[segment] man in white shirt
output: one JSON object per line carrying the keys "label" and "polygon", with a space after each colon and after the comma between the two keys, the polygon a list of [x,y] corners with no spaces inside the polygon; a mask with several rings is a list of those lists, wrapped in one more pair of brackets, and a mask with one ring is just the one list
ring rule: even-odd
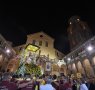
{"label": "man in white shirt", "polygon": [[88,89],[85,83],[83,82],[85,81],[82,81],[80,86],[80,90],[88,90]]}
{"label": "man in white shirt", "polygon": [[80,90],[88,90],[87,86],[85,84],[81,84],[83,85],[80,85]]}
{"label": "man in white shirt", "polygon": [[40,90],[56,90],[51,84],[50,80],[47,80],[45,85],[40,85]]}

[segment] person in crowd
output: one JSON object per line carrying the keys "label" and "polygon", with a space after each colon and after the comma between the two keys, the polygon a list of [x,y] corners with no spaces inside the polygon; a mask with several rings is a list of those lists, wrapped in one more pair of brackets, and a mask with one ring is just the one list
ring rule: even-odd
{"label": "person in crowd", "polygon": [[73,80],[72,89],[73,90],[77,90],[77,84],[76,80]]}
{"label": "person in crowd", "polygon": [[30,84],[33,84],[33,80],[28,81],[30,82],[21,83],[21,85],[19,81],[17,84],[18,86],[18,90],[22,90],[20,89],[23,88]]}
{"label": "person in crowd", "polygon": [[88,89],[89,89],[90,85],[90,80],[88,79],[84,81],[86,82],[85,83]]}
{"label": "person in crowd", "polygon": [[64,89],[62,90],[72,90],[72,88],[71,81],[66,78],[65,78],[63,87]]}
{"label": "person in crowd", "polygon": [[59,78],[59,83],[61,84],[65,83],[62,81],[64,81],[64,77],[62,76],[60,77]]}
{"label": "person in crowd", "polygon": [[10,81],[16,83],[17,81],[15,77],[13,75]]}
{"label": "person in crowd", "polygon": [[54,73],[53,78],[54,79],[52,80],[57,81],[57,77]]}
{"label": "person in crowd", "polygon": [[78,79],[76,83],[77,90],[80,90],[80,83]]}
{"label": "person in crowd", "polygon": [[40,90],[57,90],[51,85],[51,81],[48,79],[47,78],[46,83],[45,85],[40,85]]}
{"label": "person in crowd", "polygon": [[84,80],[80,81],[80,90],[89,90],[86,85]]}
{"label": "person in crowd", "polygon": [[[4,89],[4,90],[16,90],[17,89],[17,85],[14,82],[11,82],[11,79],[12,77],[10,75],[4,74],[3,79],[2,79],[2,82],[0,83],[0,90],[2,89],[2,90]],[[2,88],[4,88],[2,89]]]}
{"label": "person in crowd", "polygon": [[5,75],[7,74],[3,75],[2,81],[6,81],[10,82],[10,81],[12,77],[9,75]]}
{"label": "person in crowd", "polygon": [[93,79],[95,78],[91,79],[90,83],[89,90],[95,90],[95,79]]}
{"label": "person in crowd", "polygon": [[45,83],[46,85],[45,80],[41,80],[40,83],[40,90],[45,90]]}

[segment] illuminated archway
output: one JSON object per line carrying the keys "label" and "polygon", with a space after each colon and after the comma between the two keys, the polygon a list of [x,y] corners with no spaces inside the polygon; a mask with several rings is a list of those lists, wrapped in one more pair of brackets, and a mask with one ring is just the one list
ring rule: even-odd
{"label": "illuminated archway", "polygon": [[85,74],[84,69],[82,66],[81,62],[79,60],[77,63],[78,72],[82,74]]}
{"label": "illuminated archway", "polygon": [[95,55],[92,60],[92,64],[95,65]]}
{"label": "illuminated archway", "polygon": [[58,75],[59,75],[59,66],[56,64],[52,64],[52,75],[55,75],[53,74]]}
{"label": "illuminated archway", "polygon": [[93,70],[88,59],[85,59],[83,62],[84,68],[85,66],[86,73],[88,77],[95,75],[94,74]]}
{"label": "illuminated archway", "polygon": [[68,74],[71,74],[72,68],[70,63],[68,66]]}
{"label": "illuminated archway", "polygon": [[3,57],[4,58],[2,54],[0,54],[0,69],[1,71],[3,61]]}
{"label": "illuminated archway", "polygon": [[75,63],[72,64],[72,69],[73,73],[76,73],[77,71]]}
{"label": "illuminated archway", "polygon": [[66,65],[62,64],[64,65],[61,65],[60,70],[61,73],[64,73],[64,75],[67,75],[67,70]]}

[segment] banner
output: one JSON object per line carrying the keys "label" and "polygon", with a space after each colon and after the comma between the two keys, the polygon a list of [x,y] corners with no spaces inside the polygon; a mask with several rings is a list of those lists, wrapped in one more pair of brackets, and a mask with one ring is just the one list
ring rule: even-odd
{"label": "banner", "polygon": [[46,71],[51,71],[51,63],[50,62],[46,62]]}

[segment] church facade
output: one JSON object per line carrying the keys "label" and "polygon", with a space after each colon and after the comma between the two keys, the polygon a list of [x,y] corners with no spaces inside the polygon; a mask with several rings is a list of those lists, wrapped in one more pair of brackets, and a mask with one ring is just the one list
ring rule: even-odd
{"label": "church facade", "polygon": [[56,49],[54,47],[54,39],[45,33],[43,32],[37,32],[39,33],[35,33],[33,34],[27,35],[27,40],[25,44],[15,47],[14,48],[16,51],[17,52],[22,48],[24,48],[28,45],[30,44],[35,45],[39,47],[39,50],[35,53],[39,53],[40,55],[44,55],[50,58],[51,59],[62,59],[65,55]]}
{"label": "church facade", "polygon": [[[42,62],[41,65],[43,71],[45,72],[46,70],[46,65],[48,62],[47,61],[51,62],[51,71],[50,69],[51,74],[55,74],[58,75],[59,73],[60,66],[59,68],[58,63],[58,61],[61,60],[62,60],[62,59],[65,55],[56,49],[54,47],[54,39],[45,33],[43,32],[38,32],[33,34],[27,35],[27,39],[25,44],[15,47],[14,48],[17,53],[19,53],[19,51],[21,51],[24,47],[25,49],[28,45],[32,45],[37,47],[40,48],[36,51],[34,53],[40,56],[39,61]],[[62,71],[61,69],[61,72],[64,72],[64,70]],[[57,66],[57,69],[54,67]],[[32,50],[34,50],[33,48]],[[46,62],[45,60],[46,58]]]}

